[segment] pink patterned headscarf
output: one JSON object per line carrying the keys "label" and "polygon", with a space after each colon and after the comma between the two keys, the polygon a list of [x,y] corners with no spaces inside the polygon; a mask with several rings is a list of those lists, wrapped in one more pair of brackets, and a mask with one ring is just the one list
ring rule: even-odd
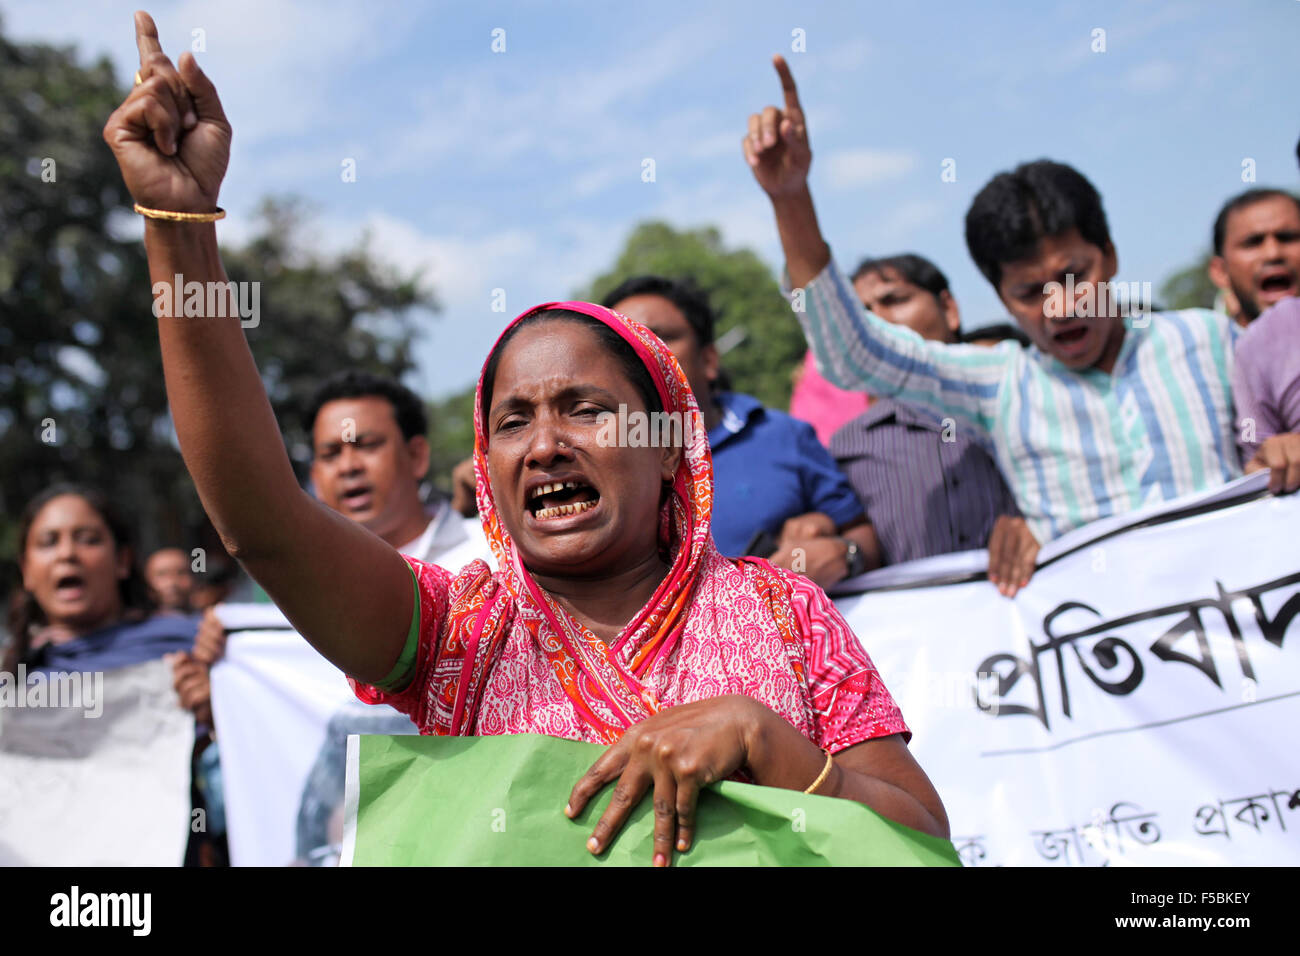
{"label": "pink patterned headscarf", "polygon": [[[703,420],[686,378],[669,348],[645,327],[609,309],[586,302],[554,302],[535,307],[518,316],[502,335],[531,315],[548,310],[564,310],[588,316],[608,326],[632,347],[649,372],[665,412],[681,418],[685,449],[659,514],[660,537],[670,556],[670,569],[652,596],[611,646],[595,638],[534,581],[502,521],[488,477],[486,411],[482,406],[485,366],[476,393],[474,462],[479,513],[500,572],[469,583],[454,597],[448,612],[451,619],[439,657],[441,679],[435,693],[450,720],[433,727],[436,733],[469,734],[490,668],[509,629],[523,624],[548,656],[554,673],[583,720],[611,743],[629,727],[660,710],[660,703],[642,679],[674,648],[681,637],[701,569],[718,558],[710,533],[713,492],[712,464]],[[767,599],[783,638],[790,644],[799,640],[786,588],[777,573],[763,561],[752,568],[760,594]]]}

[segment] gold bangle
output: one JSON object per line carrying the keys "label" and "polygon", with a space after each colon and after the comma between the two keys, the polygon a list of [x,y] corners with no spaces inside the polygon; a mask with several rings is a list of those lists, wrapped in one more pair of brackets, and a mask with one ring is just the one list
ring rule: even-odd
{"label": "gold bangle", "polygon": [[146,208],[135,202],[134,211],[149,218],[172,221],[185,222],[213,222],[225,218],[226,212],[219,207],[212,213],[176,212]]}
{"label": "gold bangle", "polygon": [[824,781],[832,768],[833,762],[833,756],[829,751],[825,751],[827,759],[821,772],[813,782],[804,792],[806,794],[813,794]]}

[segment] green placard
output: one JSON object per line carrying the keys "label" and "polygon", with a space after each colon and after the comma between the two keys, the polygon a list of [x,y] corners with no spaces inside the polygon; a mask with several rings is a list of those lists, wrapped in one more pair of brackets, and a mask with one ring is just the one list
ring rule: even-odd
{"label": "green placard", "polygon": [[[650,866],[653,854],[653,819],[648,794],[606,852],[595,858],[584,845],[609,800],[614,784],[609,784],[575,821],[562,813],[573,785],[605,749],[596,745],[539,735],[476,737],[393,736],[360,736],[349,741],[347,843],[343,856],[355,865],[544,866]],[[694,847],[685,854],[674,853],[673,866],[835,865],[960,866],[953,844],[888,820],[858,802],[728,781],[714,784],[700,794]]]}

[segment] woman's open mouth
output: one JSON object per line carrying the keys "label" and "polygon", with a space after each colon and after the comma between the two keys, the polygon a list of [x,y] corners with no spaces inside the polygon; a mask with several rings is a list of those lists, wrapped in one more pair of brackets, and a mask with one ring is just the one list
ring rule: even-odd
{"label": "woman's open mouth", "polygon": [[58,577],[55,581],[54,593],[60,599],[66,601],[75,601],[85,596],[86,590],[84,577],[76,574],[66,574]]}
{"label": "woman's open mouth", "polygon": [[545,521],[580,514],[596,507],[600,497],[599,492],[593,487],[580,480],[569,480],[561,482],[553,482],[540,485],[528,492],[526,507],[534,518]]}

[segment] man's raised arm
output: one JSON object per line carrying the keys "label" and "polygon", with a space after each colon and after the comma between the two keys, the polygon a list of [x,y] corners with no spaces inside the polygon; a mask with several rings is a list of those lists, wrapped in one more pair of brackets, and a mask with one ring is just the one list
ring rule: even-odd
{"label": "man's raised arm", "polygon": [[953,415],[974,427],[977,435],[988,437],[996,407],[996,392],[1007,358],[995,350],[928,342],[909,329],[895,326],[864,310],[852,288],[834,264],[828,244],[822,236],[808,184],[812,156],[806,120],[792,74],[785,60],[779,55],[772,60],[782,85],[784,109],[771,106],[751,115],[741,147],[755,179],[771,200],[787,264],[788,280],[797,297],[795,310],[822,374],[838,387],[894,397],[927,409],[939,416]]}
{"label": "man's raised arm", "polygon": [[749,117],[747,132],[742,142],[745,157],[757,181],[772,201],[791,283],[797,287],[804,286],[820,273],[831,260],[830,250],[821,234],[808,184],[808,177],[812,157],[805,118],[792,74],[784,59],[778,55],[773,60],[783,89],[784,110],[769,106]]}

